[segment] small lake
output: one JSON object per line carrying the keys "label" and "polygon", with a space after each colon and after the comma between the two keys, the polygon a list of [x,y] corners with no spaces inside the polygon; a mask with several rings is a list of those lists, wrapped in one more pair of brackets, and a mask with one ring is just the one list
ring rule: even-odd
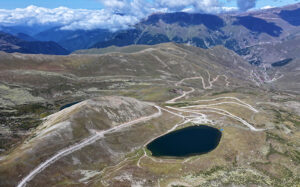
{"label": "small lake", "polygon": [[60,111],[66,108],[68,108],[82,101],[78,101],[76,102],[70,103],[65,105],[61,107],[60,106]]}
{"label": "small lake", "polygon": [[147,145],[147,149],[148,149],[152,152],[152,156],[161,157],[184,157],[196,155],[203,154],[207,153],[215,149],[218,145],[220,141],[222,135],[221,131],[215,128],[204,125],[199,126],[193,126],[174,131],[158,138],[153,141]]}

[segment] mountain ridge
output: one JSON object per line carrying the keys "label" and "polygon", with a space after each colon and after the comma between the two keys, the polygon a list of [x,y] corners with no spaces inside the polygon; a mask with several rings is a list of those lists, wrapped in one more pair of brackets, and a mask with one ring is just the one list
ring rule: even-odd
{"label": "mountain ridge", "polygon": [[19,53],[40,54],[64,55],[70,54],[69,53],[69,52],[58,44],[54,42],[50,42],[32,41],[28,41],[20,39],[18,37],[2,32],[0,32],[0,50],[3,51],[10,53],[19,52]]}
{"label": "mountain ridge", "polygon": [[[241,55],[250,63],[256,65],[273,63],[282,59],[276,59],[270,63],[271,59],[262,54],[257,54],[248,47],[268,42],[277,43],[292,37],[300,31],[298,25],[299,19],[292,15],[297,15],[300,8],[300,3],[292,5],[267,9],[244,12],[235,12],[216,14],[190,13],[184,12],[162,13],[155,13],[143,19],[138,23],[127,30],[121,30],[114,32],[105,29],[83,30],[62,30],[58,27],[48,28],[29,36],[41,41],[54,41],[66,49],[72,52],[80,49],[95,48],[105,48],[111,46],[124,46],[136,44],[152,45],[169,42],[184,43],[189,43],[195,46],[203,48],[209,48],[218,45],[223,45]],[[11,28],[11,32],[20,32],[21,27]],[[25,34],[29,29],[23,28]],[[10,30],[10,28],[3,27],[4,30]]]}
{"label": "mountain ridge", "polygon": [[[249,48],[249,46],[258,45],[269,42],[274,43],[278,43],[291,37],[300,32],[300,28],[289,23],[280,16],[280,12],[287,11],[290,15],[289,11],[297,11],[300,4],[296,4],[285,7],[241,13],[232,13],[216,15],[211,15],[195,13],[184,13],[180,12],[172,13],[159,13],[151,15],[136,25],[132,29],[118,32],[109,40],[95,44],[92,48],[103,48],[114,45],[119,46],[123,46],[137,44],[151,45],[168,42],[189,43],[201,48],[209,48],[216,45],[222,45],[236,52],[245,58],[249,63],[257,65],[268,63],[272,63],[268,57],[263,54],[257,54]],[[212,19],[216,21],[206,21]],[[274,59],[278,61],[282,59]],[[196,17],[199,19],[194,19]]]}

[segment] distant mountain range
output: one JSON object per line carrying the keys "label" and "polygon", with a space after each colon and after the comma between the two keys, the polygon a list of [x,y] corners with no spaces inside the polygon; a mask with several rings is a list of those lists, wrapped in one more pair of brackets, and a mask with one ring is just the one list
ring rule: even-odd
{"label": "distant mountain range", "polygon": [[[46,42],[38,41],[34,41],[32,40],[34,39],[29,36],[24,34],[20,34],[18,35],[19,37],[14,36],[10,34],[2,32],[0,32],[0,50],[3,51],[10,53],[17,52],[21,53],[36,54],[45,54],[62,55],[66,55],[70,53],[70,52],[65,49],[58,44],[52,41]],[[23,39],[19,39],[22,38],[23,36]]]}
{"label": "distant mountain range", "polygon": [[[124,46],[136,44],[143,44],[150,45],[167,42],[186,43],[203,48],[210,48],[217,45],[222,45],[244,57],[249,63],[257,65],[264,63],[271,63],[288,58],[294,58],[294,56],[289,56],[284,49],[281,48],[283,42],[287,44],[292,40],[299,38],[300,28],[300,4],[291,5],[291,6],[238,14],[223,14],[219,15],[199,14],[192,14],[180,12],[174,13],[165,13],[152,15],[138,24],[132,29],[124,31],[120,31],[115,34],[111,40],[103,41],[99,42],[92,47],[97,48],[105,48],[113,45],[118,46]],[[266,48],[262,54],[257,49],[262,47]],[[274,55],[274,46],[279,48]],[[300,49],[299,45],[294,46]],[[272,46],[266,45],[272,43]]]}
{"label": "distant mountain range", "polygon": [[[90,31],[80,30],[62,30],[57,27],[53,28],[46,28],[40,32],[29,34],[30,29],[21,27],[10,28],[6,27],[3,29],[26,41],[26,45],[29,45],[36,50],[42,45],[39,41],[49,42],[42,44],[47,44],[47,48],[46,52],[52,51],[51,46],[55,52],[62,50],[59,45],[71,52],[81,49],[98,48],[104,48],[112,46],[117,46],[119,47],[138,44],[151,45],[168,42],[185,43],[202,48],[210,48],[217,45],[222,45],[229,49],[234,51],[250,63],[255,65],[266,64],[271,64],[282,60],[295,58],[299,55],[295,53],[286,52],[282,43],[288,45],[295,40],[299,40],[300,34],[300,3],[289,6],[243,13],[235,13],[214,15],[206,14],[193,14],[181,12],[152,14],[130,29],[113,32],[104,29],[88,30]],[[295,50],[300,50],[300,45],[294,45]],[[19,52],[24,52],[28,53],[28,50],[19,50]],[[44,48],[40,51],[44,53]],[[51,41],[56,43],[49,43]]]}
{"label": "distant mountain range", "polygon": [[15,36],[20,39],[27,41],[38,41],[38,40],[27,34],[23,33],[18,33],[13,36]]}
{"label": "distant mountain range", "polygon": [[80,49],[86,49],[91,47],[95,45],[96,43],[104,41],[108,39],[111,39],[113,33],[108,30],[102,29],[97,29],[88,31],[84,30],[62,30],[58,28],[52,28],[47,30],[46,30],[35,35],[33,37],[38,40],[43,41],[52,41],[56,42],[63,47],[70,51],[74,51]]}

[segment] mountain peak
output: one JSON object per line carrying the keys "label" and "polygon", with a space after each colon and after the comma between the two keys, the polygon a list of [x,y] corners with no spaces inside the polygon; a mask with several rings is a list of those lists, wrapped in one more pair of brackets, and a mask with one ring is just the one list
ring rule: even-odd
{"label": "mountain peak", "polygon": [[209,14],[193,13],[179,12],[175,12],[173,13],[162,13],[154,14],[150,16],[146,19],[141,22],[143,24],[149,25],[150,24],[156,24],[160,21],[163,21],[164,23],[171,24],[177,23],[181,26],[200,25],[202,24],[209,28],[209,29],[216,30],[224,26],[225,24],[223,20],[223,19],[216,15]]}

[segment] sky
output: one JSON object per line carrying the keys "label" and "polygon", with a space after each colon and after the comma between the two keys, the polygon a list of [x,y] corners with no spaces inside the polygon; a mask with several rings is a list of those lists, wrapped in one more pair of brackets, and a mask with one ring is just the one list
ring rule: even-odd
{"label": "sky", "polygon": [[93,0],[0,0],[0,7],[3,9],[7,9],[24,8],[33,5],[41,7],[50,8],[56,8],[62,6],[75,9],[100,9],[104,8],[100,1]]}
{"label": "sky", "polygon": [[101,28],[102,29],[108,29],[114,31],[122,29],[126,29],[137,23],[142,19],[153,13],[162,12],[175,12],[182,11],[196,13],[218,13],[232,11],[249,11],[249,10],[273,7],[282,6],[299,2],[300,0],[0,0],[0,27],[21,26],[43,26],[58,27],[63,30],[74,30],[79,29],[88,30]]}
{"label": "sky", "polygon": [[[33,5],[41,7],[52,8],[56,8],[62,6],[75,9],[93,9],[91,10],[105,8],[101,2],[102,1],[92,0],[1,0],[0,3],[0,8],[3,9],[7,9],[24,8],[28,6]],[[266,6],[270,6],[274,7],[287,5],[292,4],[298,2],[294,0],[258,0],[256,8],[261,8]],[[225,1],[225,0],[221,0],[228,6],[236,6],[236,1],[232,0],[228,2]],[[147,0],[150,1],[152,0]]]}

